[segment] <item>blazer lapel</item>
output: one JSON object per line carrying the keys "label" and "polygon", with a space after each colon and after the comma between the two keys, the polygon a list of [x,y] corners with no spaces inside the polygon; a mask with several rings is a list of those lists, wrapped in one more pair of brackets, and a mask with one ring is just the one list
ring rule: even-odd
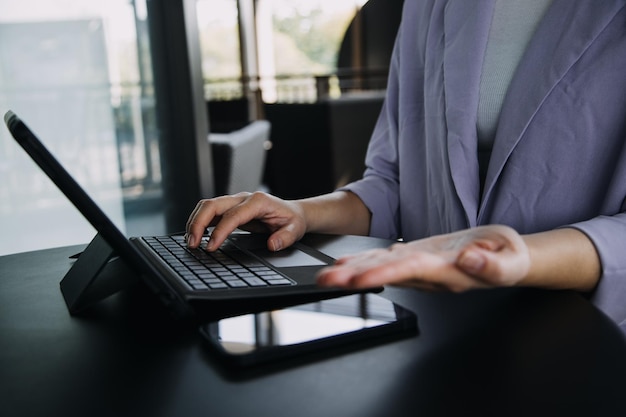
{"label": "blazer lapel", "polygon": [[473,227],[476,223],[480,193],[477,154],[476,114],[478,105],[480,78],[483,59],[488,37],[495,0],[473,0],[471,1],[449,1],[445,7],[443,24],[445,36],[443,63],[446,125],[447,129],[447,146],[451,176],[458,196],[466,213],[469,225]]}
{"label": "blazer lapel", "polygon": [[606,0],[598,1],[576,0],[554,0],[536,31],[516,71],[504,101],[485,185],[483,208],[490,198],[496,182],[512,151],[523,137],[526,128],[538,110],[545,98],[559,82],[620,9],[624,8],[624,0]]}

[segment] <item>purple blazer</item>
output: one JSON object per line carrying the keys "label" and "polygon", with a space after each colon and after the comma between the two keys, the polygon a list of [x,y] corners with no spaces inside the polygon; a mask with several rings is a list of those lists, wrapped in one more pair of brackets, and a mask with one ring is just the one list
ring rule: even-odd
{"label": "purple blazer", "polygon": [[371,235],[412,240],[484,224],[507,224],[524,234],[566,226],[575,227],[588,235],[595,245],[601,258],[603,274],[591,300],[626,330],[626,0],[555,0],[546,13],[517,69],[504,102],[482,198],[479,184],[476,125],[480,75],[495,0],[407,0],[392,59],[386,100],[368,148],[364,178],[345,187],[358,195],[372,212]]}

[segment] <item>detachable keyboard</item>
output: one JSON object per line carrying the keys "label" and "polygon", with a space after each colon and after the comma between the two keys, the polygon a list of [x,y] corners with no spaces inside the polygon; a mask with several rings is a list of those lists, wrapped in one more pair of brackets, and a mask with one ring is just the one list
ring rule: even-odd
{"label": "detachable keyboard", "polygon": [[[174,270],[181,276],[191,289],[200,291],[269,286],[296,285],[293,281],[264,264],[260,261],[227,241],[216,252],[208,252],[200,248],[192,249],[187,247],[183,236],[178,235],[174,236],[150,237],[143,238],[148,245]],[[201,247],[207,244],[204,240]]]}

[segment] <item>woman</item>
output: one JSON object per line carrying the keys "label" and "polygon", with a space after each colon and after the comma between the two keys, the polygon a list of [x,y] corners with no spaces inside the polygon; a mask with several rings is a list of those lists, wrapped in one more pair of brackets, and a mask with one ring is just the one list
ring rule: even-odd
{"label": "woman", "polygon": [[271,231],[267,247],[276,251],[290,245],[308,232],[359,234],[404,239],[402,244],[345,258],[320,273],[320,286],[365,287],[389,284],[458,291],[474,288],[515,285],[577,290],[585,293],[626,331],[626,74],[626,0],[539,0],[519,2],[511,0],[417,0],[404,2],[403,18],[392,58],[386,100],[370,143],[363,178],[333,193],[304,200],[285,201],[263,193],[244,193],[201,201],[189,218],[187,227],[188,245],[196,248],[207,225],[216,225],[206,250],[215,250],[235,227]]}

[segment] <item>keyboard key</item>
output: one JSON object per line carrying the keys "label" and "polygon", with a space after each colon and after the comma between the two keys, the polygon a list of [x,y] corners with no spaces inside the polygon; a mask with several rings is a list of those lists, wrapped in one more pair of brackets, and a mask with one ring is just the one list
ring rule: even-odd
{"label": "keyboard key", "polygon": [[223,281],[218,278],[214,278],[210,279],[202,279],[202,281],[206,284],[210,286],[210,285],[214,284],[223,283]]}
{"label": "keyboard key", "polygon": [[259,278],[255,277],[245,277],[247,278],[243,278],[243,279],[248,285],[253,287],[266,286],[268,285],[265,281]]}
{"label": "keyboard key", "polygon": [[283,279],[279,279],[265,280],[271,285],[291,285],[292,283],[291,281],[285,278],[281,278]]}
{"label": "keyboard key", "polygon": [[234,288],[247,287],[248,285],[247,283],[241,280],[237,279],[238,280],[229,280],[225,282],[229,285],[229,286]]}
{"label": "keyboard key", "polygon": [[265,265],[254,257],[242,251],[231,243],[227,242],[216,252],[209,253],[202,249],[188,249],[182,236],[165,236],[154,238],[145,238],[146,242],[158,253],[167,264],[180,274],[190,287],[195,290],[205,291],[211,289],[218,289],[256,287],[271,285],[293,285],[293,282]]}

